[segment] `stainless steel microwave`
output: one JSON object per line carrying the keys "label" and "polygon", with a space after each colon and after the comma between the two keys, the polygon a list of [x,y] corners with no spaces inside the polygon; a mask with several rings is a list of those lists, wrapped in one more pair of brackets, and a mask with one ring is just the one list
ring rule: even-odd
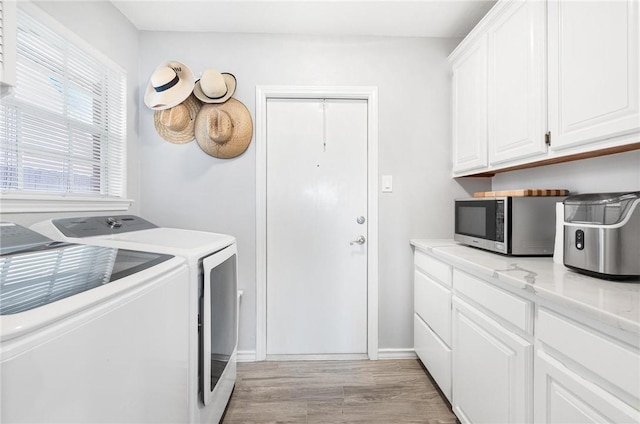
{"label": "stainless steel microwave", "polygon": [[522,256],[549,256],[553,255],[555,236],[555,204],[561,201],[566,197],[550,197],[524,196],[526,197],[500,197],[463,199],[455,200],[455,225],[454,240],[467,245],[507,255]]}

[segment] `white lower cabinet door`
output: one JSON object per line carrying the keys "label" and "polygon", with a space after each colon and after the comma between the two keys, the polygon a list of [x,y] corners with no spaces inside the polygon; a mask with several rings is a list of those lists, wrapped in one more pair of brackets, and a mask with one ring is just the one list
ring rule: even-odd
{"label": "white lower cabinet door", "polygon": [[451,401],[451,350],[428,326],[420,317],[418,314],[414,314],[414,348],[417,355],[420,359],[438,385],[440,389],[449,401]]}
{"label": "white lower cabinet door", "polygon": [[542,350],[538,350],[535,361],[535,423],[563,424],[612,423],[640,423],[640,412],[593,383],[581,377],[566,367],[559,361]]}
{"label": "white lower cabinet door", "polygon": [[462,423],[510,424],[532,422],[533,416],[532,374],[533,346],[530,342],[510,331],[482,312],[454,295],[453,306],[453,344],[452,348],[453,394],[453,411]]}

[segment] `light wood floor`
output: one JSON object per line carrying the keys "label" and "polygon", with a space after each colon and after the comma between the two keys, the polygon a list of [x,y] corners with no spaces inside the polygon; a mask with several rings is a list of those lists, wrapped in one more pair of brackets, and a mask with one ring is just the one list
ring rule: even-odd
{"label": "light wood floor", "polygon": [[235,389],[222,424],[253,423],[382,423],[390,424],[413,423],[455,424],[456,419],[417,360],[408,359],[404,360],[352,361],[312,361],[239,363]]}

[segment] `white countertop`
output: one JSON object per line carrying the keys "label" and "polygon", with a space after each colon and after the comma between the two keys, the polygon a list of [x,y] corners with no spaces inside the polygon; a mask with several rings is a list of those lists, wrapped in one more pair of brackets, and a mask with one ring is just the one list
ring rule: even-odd
{"label": "white countertop", "polygon": [[519,257],[505,256],[462,245],[450,240],[430,240],[413,239],[410,244],[452,265],[485,277],[496,278],[514,288],[524,290],[546,300],[582,313],[594,319],[622,330],[640,334],[640,279],[626,280],[622,282],[599,279],[587,276],[571,270],[561,264],[554,263],[551,257]]}

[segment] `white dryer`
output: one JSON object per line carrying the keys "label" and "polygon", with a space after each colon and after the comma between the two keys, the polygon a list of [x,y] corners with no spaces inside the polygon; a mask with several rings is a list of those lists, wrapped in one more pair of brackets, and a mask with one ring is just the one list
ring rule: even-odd
{"label": "white dryer", "polygon": [[184,286],[189,274],[185,259],[168,255],[104,247],[55,242],[25,228],[9,222],[0,222],[0,406],[0,422],[60,423],[79,422],[134,422],[139,423],[184,422],[189,418],[186,410],[188,377],[185,371],[189,360],[187,341],[189,298]]}
{"label": "white dryer", "polygon": [[31,229],[55,240],[104,246],[140,250],[180,256],[187,260],[190,277],[189,289],[190,319],[188,334],[190,355],[189,368],[189,422],[213,423],[221,420],[235,384],[236,372],[238,318],[237,263],[237,250],[235,238],[229,235],[199,231],[159,227],[135,215],[97,216],[47,220],[33,225]]}

